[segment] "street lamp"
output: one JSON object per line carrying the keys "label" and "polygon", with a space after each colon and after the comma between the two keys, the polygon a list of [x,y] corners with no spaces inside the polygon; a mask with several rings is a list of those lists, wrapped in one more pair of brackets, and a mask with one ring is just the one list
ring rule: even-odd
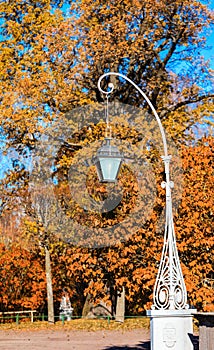
{"label": "street lamp", "polygon": [[[100,182],[115,182],[117,179],[123,159],[123,155],[116,146],[112,145],[111,128],[109,124],[108,103],[108,97],[112,90],[107,92],[102,90],[104,94],[106,94],[107,98],[106,113],[106,133],[103,145],[98,150],[96,155],[92,159],[92,163],[96,166],[98,177]],[[109,84],[109,87],[112,89],[114,88],[113,84]],[[100,84],[99,87],[100,89]]]}
{"label": "street lamp", "polygon": [[[153,304],[151,310],[147,310],[147,314],[150,318],[151,346],[151,350],[164,350],[168,349],[177,350],[193,350],[193,345],[191,341],[191,335],[193,332],[192,319],[192,315],[187,303],[187,294],[178,254],[173,221],[171,190],[174,184],[170,179],[170,163],[171,157],[168,152],[165,132],[160,119],[154,107],[149,99],[141,89],[129,78],[122,74],[114,72],[109,72],[104,74],[99,78],[98,85],[98,89],[104,94],[108,94],[112,92],[114,88],[113,84],[109,84],[110,91],[104,91],[101,87],[102,80],[108,76],[117,76],[123,78],[135,87],[138,92],[142,95],[150,107],[156,119],[161,133],[164,151],[164,155],[161,157],[164,163],[165,171],[165,181],[160,185],[165,188],[166,198],[166,210],[165,223],[164,242],[161,259],[153,293]],[[105,158],[105,167],[111,169],[110,173],[118,174],[121,163],[123,159],[122,157],[110,166],[111,156],[110,152]],[[100,170],[101,166],[97,160],[96,162],[99,179],[103,180]],[[96,159],[100,157],[101,148],[97,155]],[[117,169],[113,166],[120,164]]]}
{"label": "street lamp", "polygon": [[98,177],[100,182],[115,182],[119,173],[121,165],[123,161],[123,156],[120,152],[117,147],[112,145],[111,142],[111,137],[106,137],[104,141],[104,143],[101,148],[98,149],[96,156],[92,158],[92,163],[96,166],[97,170]]}

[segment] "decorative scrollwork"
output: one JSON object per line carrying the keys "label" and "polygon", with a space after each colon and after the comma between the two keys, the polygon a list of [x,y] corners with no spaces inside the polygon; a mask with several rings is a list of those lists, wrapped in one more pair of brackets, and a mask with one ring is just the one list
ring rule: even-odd
{"label": "decorative scrollwork", "polygon": [[98,84],[98,88],[103,94],[108,95],[112,93],[114,89],[114,87],[113,83],[109,83],[108,86],[110,90],[108,91],[103,90],[101,87],[101,80],[103,79],[99,79]]}
{"label": "decorative scrollwork", "polygon": [[[179,259],[176,243],[173,220],[171,194],[172,182],[170,181],[168,176],[166,181],[161,184],[163,188],[166,188],[166,219],[165,223],[164,244],[158,273],[154,289],[153,300],[153,304],[152,309],[188,309],[187,300],[187,294]],[[168,165],[168,160],[164,159],[166,172],[169,170]]]}

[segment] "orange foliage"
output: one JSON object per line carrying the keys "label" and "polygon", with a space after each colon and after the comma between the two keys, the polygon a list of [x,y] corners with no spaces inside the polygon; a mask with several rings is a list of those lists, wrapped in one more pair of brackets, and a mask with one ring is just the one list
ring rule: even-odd
{"label": "orange foliage", "polygon": [[[213,21],[213,15],[204,4],[188,0],[164,1],[138,1],[118,1],[85,0],[71,4],[72,19],[64,18],[60,10],[54,11],[52,5],[57,5],[63,1],[39,0],[35,10],[35,3],[27,1],[19,2],[13,0],[0,3],[4,38],[0,42],[0,71],[1,87],[0,123],[8,146],[15,150],[24,157],[26,150],[30,152],[51,121],[64,120],[65,114],[75,106],[103,100],[97,88],[97,81],[104,70],[125,71],[147,94],[156,108],[166,128],[179,140],[185,140],[189,127],[213,112],[212,94],[209,90],[209,64],[192,54],[206,43],[200,32]],[[89,293],[95,298],[106,298],[106,286],[115,292],[124,284],[126,291],[128,313],[136,313],[145,309],[151,301],[153,286],[159,263],[163,240],[163,232],[157,232],[156,224],[164,206],[164,194],[159,185],[162,180],[161,169],[157,169],[155,176],[158,185],[156,202],[150,216],[142,226],[140,213],[136,218],[136,226],[140,228],[134,234],[128,224],[122,228],[129,233],[127,240],[113,246],[96,249],[73,247],[60,242],[53,247],[50,235],[46,240],[51,247],[55,294],[59,295],[63,286],[69,286],[73,298],[80,299],[83,293]],[[197,146],[183,148],[183,168],[184,176],[183,199],[175,218],[178,246],[191,303],[201,309],[210,310],[213,303],[213,238],[212,234],[213,202],[213,139],[209,138]],[[4,245],[0,246],[1,286],[1,308],[6,309],[27,307],[38,308],[45,304],[45,272],[36,248],[31,252],[18,245],[13,244],[6,249]],[[78,216],[79,222],[93,227],[110,226],[122,221],[127,213],[131,212],[139,192],[134,176],[124,167],[124,179],[119,180],[126,190],[122,200],[122,205],[111,212],[112,216],[102,213],[96,216],[93,212],[87,217],[81,208],[70,203],[71,198],[65,198],[73,211],[67,214]],[[17,203],[27,202],[28,169],[15,167],[2,183],[5,204],[10,196],[12,208],[17,197]],[[122,81],[111,77],[116,89],[111,97],[115,100],[147,108],[137,92]],[[101,133],[82,129],[77,138],[83,148],[87,143],[98,139]],[[91,197],[103,199],[107,189],[102,184],[95,191],[92,173],[87,179]],[[63,175],[71,164],[72,154],[64,157],[59,154],[59,161],[67,163],[61,165]],[[178,73],[178,69],[173,72],[176,62],[191,68],[184,73]],[[130,131],[126,132],[119,127],[115,132],[117,137],[126,139]],[[136,132],[131,136],[133,143],[137,143],[138,136]],[[63,185],[64,177],[58,172],[59,180]],[[194,109],[186,107],[194,103]],[[202,81],[207,81],[204,90]]]}
{"label": "orange foliage", "polygon": [[175,219],[178,245],[181,261],[185,264],[184,275],[190,299],[190,303],[200,309],[207,311],[214,310],[214,296],[213,292],[214,282],[214,262],[213,258],[214,248],[213,223],[213,218],[214,198],[213,194],[214,172],[214,140],[211,136],[202,140],[199,144],[194,147],[187,147],[182,149],[184,180],[182,200],[178,213]]}
{"label": "orange foliage", "polygon": [[5,248],[4,244],[1,244],[0,249],[0,266],[1,273],[0,286],[1,290],[0,305],[1,311],[9,310],[38,309],[44,306],[45,300],[45,276],[44,267],[36,254],[28,251],[17,244],[12,245],[8,248]]}

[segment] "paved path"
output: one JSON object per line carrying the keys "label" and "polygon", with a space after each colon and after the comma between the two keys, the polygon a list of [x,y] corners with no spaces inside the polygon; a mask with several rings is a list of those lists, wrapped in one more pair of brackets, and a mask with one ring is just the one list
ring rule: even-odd
{"label": "paved path", "polygon": [[106,330],[93,332],[83,331],[56,331],[52,330],[44,331],[0,331],[0,350],[75,350],[149,350],[149,331],[142,329],[136,329],[138,330],[126,331],[112,331]]}

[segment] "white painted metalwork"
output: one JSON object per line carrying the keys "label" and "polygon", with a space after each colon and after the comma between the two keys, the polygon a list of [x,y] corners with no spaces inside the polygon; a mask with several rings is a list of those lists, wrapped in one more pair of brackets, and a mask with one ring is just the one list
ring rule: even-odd
{"label": "white painted metalwork", "polygon": [[159,269],[154,288],[153,303],[152,309],[168,309],[172,310],[179,309],[188,309],[187,300],[187,294],[179,259],[177,248],[173,221],[172,206],[171,189],[174,185],[171,180],[170,182],[169,167],[171,156],[162,156],[165,166],[166,181],[161,184],[162,188],[165,188],[166,194],[166,210],[165,223],[164,244]]}
{"label": "white painted metalwork", "polygon": [[176,243],[176,241],[173,220],[172,207],[171,188],[173,187],[173,183],[170,179],[170,172],[169,167],[171,158],[168,154],[165,132],[160,119],[154,107],[149,99],[141,89],[129,78],[122,74],[114,72],[109,72],[102,75],[99,79],[98,84],[98,88],[102,93],[107,94],[111,93],[115,87],[111,82],[109,85],[110,91],[104,91],[101,87],[101,82],[105,77],[113,75],[120,77],[131,83],[140,93],[146,101],[150,107],[158,123],[162,138],[164,151],[164,156],[161,157],[165,166],[166,181],[162,183],[162,187],[165,188],[166,198],[166,208],[165,225],[164,242],[160,264],[154,288],[152,309],[161,310],[169,310],[188,309],[187,300],[187,294],[182,272],[179,259]]}

